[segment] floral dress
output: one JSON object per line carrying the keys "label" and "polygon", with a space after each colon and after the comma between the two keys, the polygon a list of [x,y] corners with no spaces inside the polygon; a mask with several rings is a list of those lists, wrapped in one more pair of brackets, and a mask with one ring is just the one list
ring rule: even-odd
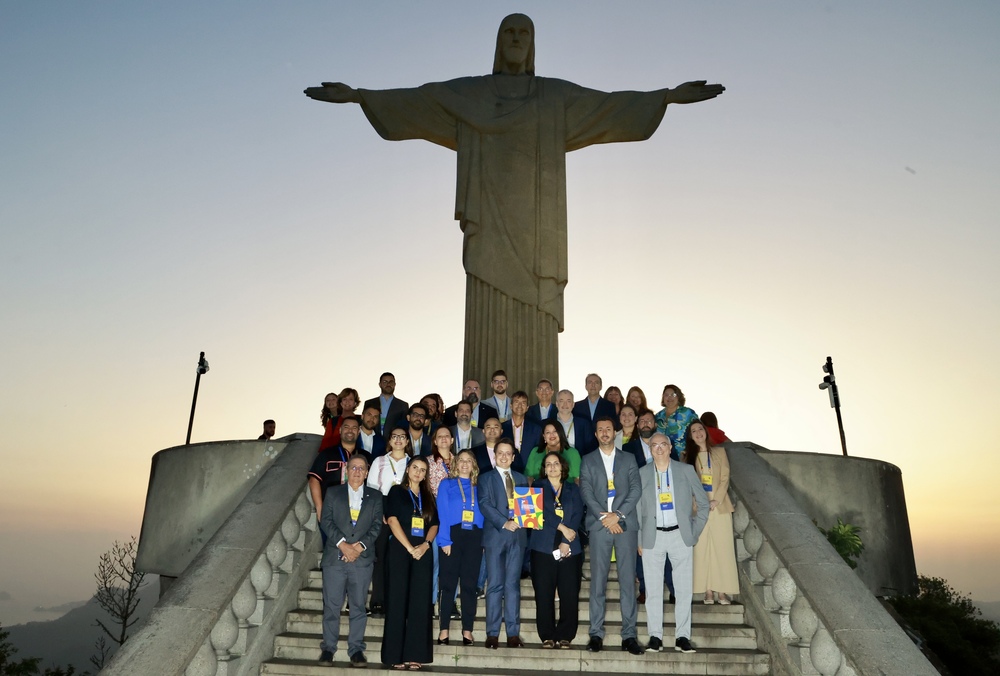
{"label": "floral dress", "polygon": [[692,421],[697,418],[697,414],[692,409],[681,406],[672,414],[668,415],[665,408],[655,415],[657,431],[665,435],[670,439],[672,445],[671,458],[680,459],[685,449],[685,435],[687,428]]}

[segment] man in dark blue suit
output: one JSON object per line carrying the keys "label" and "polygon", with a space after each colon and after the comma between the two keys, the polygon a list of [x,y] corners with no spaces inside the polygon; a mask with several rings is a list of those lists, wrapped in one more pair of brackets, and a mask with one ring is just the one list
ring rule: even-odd
{"label": "man in dark blue suit", "polygon": [[555,417],[556,413],[556,408],[553,401],[554,391],[552,383],[547,379],[543,379],[538,382],[536,389],[536,397],[539,402],[529,407],[526,416],[535,422],[540,424],[545,421]]}
{"label": "man in dark blue suit", "polygon": [[573,415],[574,406],[573,393],[569,390],[564,389],[559,391],[556,398],[557,414],[553,420],[561,424],[570,445],[580,453],[581,457],[597,448],[597,443],[592,423],[588,417]]}
{"label": "man in dark blue suit", "polygon": [[488,586],[486,594],[486,648],[498,649],[501,622],[505,623],[508,647],[516,648],[525,646],[520,636],[520,576],[527,537],[525,530],[519,527],[513,516],[509,501],[513,496],[514,486],[527,486],[526,476],[511,469],[515,451],[512,440],[504,437],[495,446],[496,469],[479,476],[480,506],[484,519],[483,545],[486,559]]}
{"label": "man in dark blue suit", "polygon": [[385,454],[386,450],[386,441],[378,429],[380,421],[380,411],[378,406],[366,405],[363,410],[360,422],[360,427],[357,445],[367,451],[373,459]]}
{"label": "man in dark blue suit", "polygon": [[593,425],[598,418],[608,416],[617,422],[617,412],[613,403],[603,398],[600,393],[603,386],[601,377],[595,373],[590,373],[585,380],[585,386],[588,396],[576,403],[573,409],[573,415],[586,418]]}
{"label": "man in dark blue suit", "polygon": [[388,436],[394,426],[400,422],[406,415],[409,404],[405,401],[394,397],[396,382],[394,375],[389,372],[385,372],[380,377],[379,385],[380,389],[380,396],[367,400],[364,405],[366,409],[370,406],[376,407],[380,412],[380,423],[377,430],[384,437]]}
{"label": "man in dark blue suit", "polygon": [[[481,390],[479,382],[474,379],[470,379],[464,384],[462,401],[468,401],[472,407],[472,413],[471,420],[473,427],[481,428],[489,418],[499,417],[496,409],[484,402],[480,402]],[[443,424],[450,427],[455,425],[457,421],[457,404],[446,408],[443,418]]]}
{"label": "man in dark blue suit", "polygon": [[420,403],[414,403],[409,408],[406,419],[408,423],[408,434],[413,450],[414,457],[425,457],[432,454],[432,441],[430,436],[426,430],[426,424],[429,414],[425,405]]}
{"label": "man in dark blue suit", "polygon": [[517,459],[521,460],[519,466],[523,468],[531,451],[541,443],[541,424],[527,417],[528,403],[527,392],[519,391],[511,395],[511,419],[502,423],[502,435],[513,440],[518,456],[513,466],[517,469]]}
{"label": "man in dark blue suit", "polygon": [[[495,468],[495,446],[504,435],[503,429],[499,420],[495,418],[490,418],[485,423],[483,427],[484,442],[472,448],[480,474],[487,472]],[[515,448],[515,455],[510,468],[517,472],[524,473],[524,463]]]}

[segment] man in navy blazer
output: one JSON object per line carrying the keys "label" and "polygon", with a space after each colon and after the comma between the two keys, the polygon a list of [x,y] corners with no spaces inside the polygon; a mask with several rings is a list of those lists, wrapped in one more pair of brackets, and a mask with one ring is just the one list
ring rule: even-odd
{"label": "man in navy blazer", "polygon": [[386,448],[386,443],[384,438],[378,430],[380,419],[380,412],[378,406],[366,405],[362,413],[360,421],[360,427],[357,445],[370,454],[373,459],[385,454]]}
{"label": "man in navy blazer", "polygon": [[425,405],[420,403],[414,403],[409,408],[406,419],[408,423],[408,434],[413,450],[414,457],[426,457],[432,454],[433,449],[431,436],[428,432],[426,422],[429,418],[429,414]]}
{"label": "man in navy blazer", "polygon": [[380,413],[380,423],[377,430],[385,438],[395,424],[399,424],[407,414],[409,404],[405,401],[394,397],[394,392],[396,385],[395,377],[392,373],[386,372],[379,377],[380,396],[365,401],[364,407],[374,406]]}
{"label": "man in navy blazer", "polygon": [[573,411],[574,416],[584,417],[593,424],[598,418],[608,416],[617,422],[617,412],[613,403],[603,398],[600,393],[603,386],[601,377],[595,373],[590,373],[585,380],[585,386],[588,396],[580,401],[576,402]]}
{"label": "man in navy blazer", "polygon": [[508,648],[524,647],[520,634],[520,576],[527,538],[526,532],[515,521],[508,501],[515,487],[529,485],[524,475],[510,469],[516,451],[510,438],[502,438],[495,446],[496,468],[479,476],[480,507],[484,518],[483,544],[486,561],[488,584],[486,595],[486,648],[498,649],[501,622],[505,623]]}
{"label": "man in navy blazer", "polygon": [[540,424],[556,416],[556,409],[553,399],[554,391],[553,384],[547,379],[541,379],[536,386],[536,396],[538,403],[530,406],[526,414],[526,416],[535,422]]}
{"label": "man in navy blazer", "polygon": [[364,637],[367,621],[365,604],[374,566],[374,543],[383,525],[383,504],[381,492],[365,485],[369,466],[363,456],[355,455],[347,463],[347,483],[331,486],[326,491],[321,514],[320,526],[327,538],[321,563],[323,586],[323,635],[320,664],[332,665],[338,642],[341,610],[346,596],[350,607],[348,653],[352,666],[366,666]]}
{"label": "man in navy blazer", "polygon": [[582,456],[598,448],[593,425],[588,417],[573,415],[574,404],[572,391],[565,389],[558,392],[556,399],[557,415],[551,420],[560,423],[570,444]]}
{"label": "man in navy blazer", "polygon": [[[505,436],[500,421],[495,418],[489,418],[483,426],[484,443],[472,448],[480,474],[487,472],[495,468],[495,448],[500,439]],[[524,463],[515,448],[515,454],[511,467],[514,471],[524,473]]]}
{"label": "man in navy blazer", "polygon": [[527,416],[528,404],[528,395],[523,391],[519,391],[511,395],[511,408],[512,414],[510,420],[502,422],[502,436],[513,440],[518,454],[513,466],[518,470],[518,461],[520,461],[520,468],[524,467],[528,457],[533,449],[541,444],[542,425]]}

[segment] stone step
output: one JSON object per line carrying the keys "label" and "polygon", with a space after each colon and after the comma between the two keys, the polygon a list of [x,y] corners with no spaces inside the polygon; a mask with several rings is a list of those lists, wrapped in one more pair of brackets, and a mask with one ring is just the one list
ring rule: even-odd
{"label": "stone step", "polygon": [[[315,570],[310,573],[306,587],[312,589],[322,589],[322,579],[320,570]],[[608,594],[617,595],[619,588],[619,584],[617,579],[610,579],[607,584],[606,588]],[[585,597],[589,594],[592,584],[590,580],[583,580],[581,583],[581,597]],[[530,579],[522,579],[520,586],[523,594],[532,591],[532,584]],[[636,587],[636,591],[638,591],[637,583],[635,583]]]}
{"label": "stone step", "polygon": [[[692,624],[692,639],[698,646],[714,649],[744,649],[751,650],[756,648],[756,631],[752,627],[731,623],[712,623],[712,618],[694,616]],[[289,613],[286,625],[287,635],[310,638],[314,647],[318,646],[322,631],[322,611],[306,611],[300,609]],[[521,637],[528,644],[540,648],[541,641],[534,618],[525,618],[522,614]],[[604,628],[608,640],[617,645],[621,630],[620,614],[617,618],[606,617]],[[368,618],[366,637],[379,642],[384,630],[384,618]],[[577,647],[585,647],[589,625],[585,618],[581,617],[576,640]],[[672,642],[674,631],[673,612],[664,618],[663,635]],[[485,639],[484,618],[477,618],[473,634],[480,646]],[[452,620],[450,631],[453,647],[457,641],[461,647],[461,626],[459,621]],[[341,615],[340,632],[345,645],[349,625],[347,615]],[[641,617],[637,624],[639,637],[647,637],[645,618]],[[276,656],[300,659],[299,655],[278,654],[277,646],[283,635],[276,639]],[[432,624],[432,635],[436,640],[439,624],[435,619]]]}
{"label": "stone step", "polygon": [[[621,651],[619,645],[610,645],[600,653],[589,653],[582,645],[568,650],[532,648],[490,650],[480,646],[434,646],[434,663],[424,669],[436,673],[476,676],[547,676],[560,672],[616,673],[685,674],[740,676],[769,674],[770,657],[755,650],[700,650],[696,653],[684,654],[671,650],[634,656]],[[300,648],[301,657],[290,657],[276,653],[276,657],[261,665],[261,673],[273,676],[323,676],[357,671],[349,666],[346,650],[342,649],[334,656],[335,667],[318,665],[319,647],[314,638],[310,638],[312,646]],[[366,653],[372,667],[386,669],[379,662],[381,644],[369,641]],[[280,652],[296,652],[289,645],[283,645]]]}
{"label": "stone step", "polygon": [[[725,605],[705,605],[695,602],[692,606],[692,620],[694,624],[719,624],[740,625],[744,623],[744,607],[739,604]],[[300,590],[298,597],[298,611],[322,612],[322,593],[318,590]],[[606,622],[621,622],[621,604],[615,597],[609,597],[605,604]],[[536,606],[532,595],[522,595],[520,607],[522,620],[533,621],[536,617]],[[582,596],[579,605],[579,615],[581,623],[589,621],[589,603],[587,597]],[[476,620],[480,622],[485,621],[485,600],[480,599],[477,604]],[[664,603],[664,621],[674,621],[674,604]],[[644,604],[639,604],[637,616],[640,624],[645,625],[646,615]]]}

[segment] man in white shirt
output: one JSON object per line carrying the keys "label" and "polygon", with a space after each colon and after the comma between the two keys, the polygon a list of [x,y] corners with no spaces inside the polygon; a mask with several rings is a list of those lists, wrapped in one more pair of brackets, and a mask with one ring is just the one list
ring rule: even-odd
{"label": "man in white shirt", "polygon": [[475,428],[471,425],[472,405],[466,401],[461,401],[455,410],[456,424],[450,428],[455,441],[455,452],[470,449],[485,443],[485,437],[482,430]]}
{"label": "man in white shirt", "polygon": [[637,656],[644,653],[636,638],[637,602],[632,582],[635,573],[638,537],[638,520],[635,512],[640,500],[641,490],[639,471],[633,456],[614,447],[615,434],[614,421],[609,417],[601,417],[596,420],[598,451],[583,456],[581,463],[580,489],[588,511],[586,518],[591,548],[591,593],[589,605],[590,622],[588,651],[597,652],[603,649],[606,592],[613,547],[616,554],[616,569],[618,574],[622,620],[622,650]]}

